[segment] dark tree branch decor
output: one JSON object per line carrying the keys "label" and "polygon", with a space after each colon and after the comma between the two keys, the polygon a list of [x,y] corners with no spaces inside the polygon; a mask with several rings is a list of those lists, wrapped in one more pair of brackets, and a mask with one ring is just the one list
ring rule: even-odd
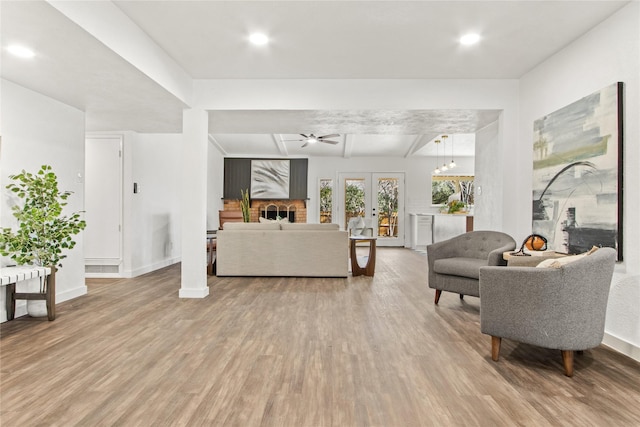
{"label": "dark tree branch decor", "polygon": [[62,250],[72,249],[76,243],[72,238],[86,227],[86,222],[82,219],[79,211],[68,216],[62,216],[62,210],[72,192],[68,191],[62,192],[58,190],[57,178],[51,167],[44,164],[35,175],[25,171],[8,177],[14,181],[6,187],[19,198],[23,199],[23,203],[12,207],[13,215],[18,220],[18,228],[14,231],[10,228],[3,228],[0,237],[0,254],[8,256],[20,265],[29,264],[52,267],[52,274],[57,267],[62,267],[61,260],[66,258]]}

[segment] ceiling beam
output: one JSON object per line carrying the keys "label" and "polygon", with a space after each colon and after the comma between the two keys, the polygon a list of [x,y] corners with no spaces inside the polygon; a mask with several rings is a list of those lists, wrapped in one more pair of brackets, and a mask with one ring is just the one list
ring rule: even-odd
{"label": "ceiling beam", "polygon": [[271,134],[271,136],[280,154],[280,155],[288,157],[288,151],[282,137],[282,134]]}
{"label": "ceiling beam", "polygon": [[412,156],[417,152],[424,147],[437,136],[440,134],[432,132],[431,133],[418,135],[407,151],[404,157],[406,158]]}
{"label": "ceiling beam", "polygon": [[213,144],[213,145],[223,156],[227,156],[228,154],[226,151],[211,134],[208,134],[208,138],[209,142]]}
{"label": "ceiling beam", "polygon": [[424,146],[426,145],[426,141],[423,141],[423,139],[424,135],[417,135],[407,151],[404,156],[406,158],[412,155],[418,150]]}
{"label": "ceiling beam", "polygon": [[74,2],[54,0],[47,0],[47,3],[64,15],[114,52],[169,92],[187,106],[191,105],[193,100],[193,80],[189,74],[150,37],[139,27],[120,9],[110,1],[84,2]]}
{"label": "ceiling beam", "polygon": [[345,134],[344,139],[345,142],[344,146],[343,157],[346,158],[350,158],[352,154],[353,144],[353,136],[349,134]]}

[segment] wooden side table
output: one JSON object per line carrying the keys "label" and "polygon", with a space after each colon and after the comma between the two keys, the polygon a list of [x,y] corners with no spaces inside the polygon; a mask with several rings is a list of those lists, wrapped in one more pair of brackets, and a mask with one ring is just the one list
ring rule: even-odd
{"label": "wooden side table", "polygon": [[547,259],[561,258],[567,256],[567,254],[560,253],[550,250],[545,251],[529,251],[525,252],[530,256],[517,255],[513,255],[514,251],[503,252],[503,259],[507,261],[507,265],[510,266],[535,267],[541,262]]}
{"label": "wooden side table", "polygon": [[[376,237],[362,236],[350,236],[350,255],[352,271],[352,276],[358,276],[362,275],[369,276],[374,276],[375,269],[376,247]],[[356,245],[358,241],[369,242],[369,252],[367,257],[363,257],[366,261],[365,266],[361,267],[356,254]]]}

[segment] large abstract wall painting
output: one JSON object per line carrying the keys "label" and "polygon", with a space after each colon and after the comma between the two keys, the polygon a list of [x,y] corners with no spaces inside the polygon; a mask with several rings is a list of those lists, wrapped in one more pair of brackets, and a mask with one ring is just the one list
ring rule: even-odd
{"label": "large abstract wall painting", "polygon": [[290,160],[251,160],[251,198],[258,199],[289,199],[289,194]]}
{"label": "large abstract wall painting", "polygon": [[550,249],[566,253],[584,253],[594,246],[612,247],[618,250],[618,260],[622,259],[622,83],[616,83],[583,98],[534,122],[533,169],[533,233],[540,234],[547,238]]}

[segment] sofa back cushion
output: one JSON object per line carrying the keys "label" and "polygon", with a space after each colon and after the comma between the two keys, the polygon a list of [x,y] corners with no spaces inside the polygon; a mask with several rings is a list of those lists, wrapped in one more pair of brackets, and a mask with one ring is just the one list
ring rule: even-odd
{"label": "sofa back cushion", "polygon": [[[453,245],[455,245],[455,253],[459,256],[469,258],[488,259],[490,253],[496,249],[509,245],[509,248],[505,249],[515,248],[515,241],[508,235],[504,233],[495,231],[471,231],[451,239]],[[502,253],[499,257],[502,258]]]}
{"label": "sofa back cushion", "polygon": [[339,224],[324,224],[302,223],[280,223],[281,230],[300,231],[324,231],[322,230],[330,231],[334,231],[339,230]]}
{"label": "sofa back cushion", "polygon": [[276,222],[270,223],[254,223],[234,222],[228,222],[223,225],[223,230],[280,230],[280,224]]}

